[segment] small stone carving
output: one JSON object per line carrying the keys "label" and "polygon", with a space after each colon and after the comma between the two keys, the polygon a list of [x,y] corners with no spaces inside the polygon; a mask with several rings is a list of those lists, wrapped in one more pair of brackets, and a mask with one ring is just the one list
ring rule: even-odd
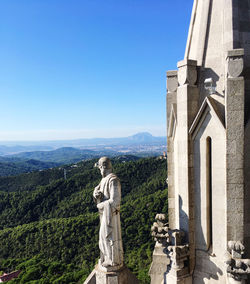
{"label": "small stone carving", "polygon": [[189,271],[189,267],[188,265],[190,252],[189,254],[189,245],[184,243],[185,234],[183,231],[179,230],[173,230],[171,233],[172,239],[171,237],[171,241],[172,245],[168,246],[169,256],[171,260],[170,265],[170,269],[169,273],[175,277],[188,275]]}
{"label": "small stone carving", "polygon": [[179,246],[183,244],[184,243],[185,233],[183,231],[179,230],[175,230],[172,232],[173,240],[174,241],[172,241],[175,246]]}
{"label": "small stone carving", "polygon": [[178,63],[178,81],[180,86],[185,85],[183,84],[195,85],[195,84],[197,80],[197,62],[193,60],[185,60]]}
{"label": "small stone carving", "polygon": [[232,50],[228,51],[227,60],[228,61],[227,68],[227,74],[229,78],[236,78],[240,76],[242,74],[244,66],[244,62],[243,58],[244,54],[244,50],[242,49],[234,49],[236,50]]}
{"label": "small stone carving", "polygon": [[100,216],[99,246],[100,250],[100,258],[99,262],[100,266],[105,268],[109,271],[119,269],[123,264],[123,253],[121,233],[120,216],[121,188],[120,182],[116,175],[112,173],[112,168],[111,161],[106,157],[101,157],[97,165],[100,170],[102,177],[100,184],[95,188],[93,195],[95,201],[96,201]]}
{"label": "small stone carving", "polygon": [[242,258],[242,257],[244,253],[245,248],[243,244],[239,241],[229,241],[228,244],[228,248],[232,256],[232,258]]}
{"label": "small stone carving", "polygon": [[167,88],[168,92],[176,92],[178,86],[177,71],[168,71],[167,74]]}
{"label": "small stone carving", "polygon": [[209,93],[207,94],[211,95],[216,93],[216,87],[212,84],[214,84],[213,79],[214,78],[207,78],[206,80],[205,78],[204,85],[204,89]]}
{"label": "small stone carving", "polygon": [[247,274],[250,274],[250,259],[243,259],[244,252],[245,248],[243,244],[239,241],[229,241],[228,244],[228,250],[226,262],[228,275],[231,279],[232,278],[240,283],[246,279],[247,279]]}
{"label": "small stone carving", "polygon": [[170,243],[170,238],[168,225],[166,222],[166,215],[164,214],[157,214],[155,218],[156,220],[156,222],[154,222],[152,228],[151,226],[152,236],[153,236],[155,241],[161,244],[166,245],[169,243]]}
{"label": "small stone carving", "polygon": [[184,268],[185,266],[184,262],[188,260],[189,254],[189,247],[186,243],[186,245],[178,246],[169,246],[168,249],[170,253],[169,254],[170,257],[172,262],[172,268],[176,270],[180,270]]}

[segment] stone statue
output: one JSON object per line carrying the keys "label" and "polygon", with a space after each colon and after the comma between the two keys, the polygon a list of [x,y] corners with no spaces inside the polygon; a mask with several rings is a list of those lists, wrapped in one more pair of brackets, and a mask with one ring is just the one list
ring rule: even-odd
{"label": "stone statue", "polygon": [[115,269],[123,266],[123,253],[121,233],[120,216],[121,188],[120,182],[116,175],[112,171],[112,167],[110,159],[106,157],[101,157],[96,165],[100,170],[102,177],[100,184],[95,188],[93,194],[95,202],[96,201],[100,216],[99,246],[100,250],[100,256],[99,265],[105,268]]}
{"label": "stone statue", "polygon": [[100,184],[94,189],[93,195],[99,211],[100,219],[99,244],[100,252],[100,258],[98,263],[83,284],[139,284],[138,280],[124,264],[123,259],[123,253],[121,233],[120,214],[121,190],[120,182],[116,175],[112,171],[112,167],[110,159],[106,157],[101,157],[96,165],[100,170],[102,177]]}

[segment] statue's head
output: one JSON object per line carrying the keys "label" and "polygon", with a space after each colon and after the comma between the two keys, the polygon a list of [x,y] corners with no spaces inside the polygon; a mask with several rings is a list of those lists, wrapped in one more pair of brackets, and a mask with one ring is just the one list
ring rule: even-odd
{"label": "statue's head", "polygon": [[112,165],[110,159],[107,157],[101,157],[98,162],[97,165],[97,166],[100,170],[101,171],[101,175],[104,177],[108,174],[112,172]]}

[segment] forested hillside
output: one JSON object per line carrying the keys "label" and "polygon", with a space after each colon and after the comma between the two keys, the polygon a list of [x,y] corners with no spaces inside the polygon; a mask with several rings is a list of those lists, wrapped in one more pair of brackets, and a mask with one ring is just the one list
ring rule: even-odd
{"label": "forested hillside", "polygon": [[[82,162],[73,167],[68,165],[66,179],[59,168],[0,180],[1,189],[0,194],[0,271],[11,271],[17,269],[22,271],[18,279],[8,282],[12,283],[82,283],[93,268],[99,256],[98,241],[98,229],[99,217],[92,196],[93,189],[100,181],[101,177],[97,169],[92,167],[96,160]],[[122,202],[121,211],[122,233],[126,265],[135,273],[142,283],[149,283],[148,271],[153,249],[153,243],[150,233],[150,228],[154,220],[156,213],[161,212],[167,213],[166,164],[166,160],[161,160],[154,158],[141,159],[137,161],[125,161],[117,158],[113,161],[114,171],[121,180],[122,188]]]}
{"label": "forested hillside", "polygon": [[9,176],[18,175],[22,173],[24,173],[41,170],[51,168],[60,165],[54,162],[45,162],[32,159],[24,159],[11,157],[13,158],[7,157],[0,157],[0,177],[3,176]]}
{"label": "forested hillside", "polygon": [[[160,153],[156,152],[148,151],[150,152],[142,152],[140,151],[130,155],[122,156],[122,153],[116,150],[106,149],[94,150],[71,148],[73,147],[65,147],[54,150],[46,151],[23,152],[7,156],[0,156],[0,177],[9,177],[41,170],[48,169],[60,166],[64,168],[69,168],[67,165],[96,158],[101,156],[105,156],[121,158],[125,158],[125,156],[127,160],[136,160],[143,157],[156,156]],[[0,191],[2,187],[2,181],[0,184]],[[61,171],[61,175],[63,174]],[[25,184],[25,188],[27,187]]]}
{"label": "forested hillside", "polygon": [[97,152],[90,150],[83,150],[71,147],[63,147],[58,149],[50,151],[42,151],[24,152],[13,155],[13,157],[29,159],[33,159],[46,162],[56,162],[60,164],[74,163],[83,160],[90,158],[93,158],[98,156],[98,152]]}

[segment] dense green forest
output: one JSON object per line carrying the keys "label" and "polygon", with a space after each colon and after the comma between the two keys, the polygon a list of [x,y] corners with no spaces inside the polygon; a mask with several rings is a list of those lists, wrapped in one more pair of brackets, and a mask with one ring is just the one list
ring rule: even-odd
{"label": "dense green forest", "polygon": [[[8,272],[18,269],[22,271],[19,278],[7,283],[83,283],[97,261],[99,254],[98,242],[99,218],[92,196],[93,189],[100,181],[101,177],[99,171],[92,166],[97,160],[91,160],[63,167],[67,172],[66,177],[62,172],[62,168],[58,168],[6,178],[0,178],[0,271]],[[161,160],[154,158],[146,158],[133,161],[127,159],[113,158],[114,171],[121,180],[122,188],[122,202],[121,211],[122,233],[126,264],[137,276],[143,284],[149,283],[148,271],[154,244],[150,234],[150,228],[157,212],[167,213],[166,164],[166,160]]]}
{"label": "dense green forest", "polygon": [[58,166],[60,164],[53,162],[45,162],[32,159],[25,159],[17,158],[11,157],[13,158],[7,157],[0,157],[0,177],[3,176],[9,176],[18,175],[22,173],[26,173],[50,168]]}

